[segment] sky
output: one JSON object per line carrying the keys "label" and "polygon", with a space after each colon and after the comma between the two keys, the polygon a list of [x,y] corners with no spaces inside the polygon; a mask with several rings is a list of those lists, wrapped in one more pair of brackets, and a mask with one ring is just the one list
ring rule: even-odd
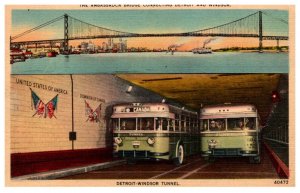
{"label": "sky", "polygon": [[[258,10],[203,10],[172,9],[172,10],[119,10],[38,10],[34,9],[30,10],[12,10],[12,20],[11,35],[13,36],[53,19],[63,15],[65,13],[69,15],[85,22],[106,28],[125,32],[138,33],[174,33],[195,31],[224,24],[241,18],[249,15],[258,11]],[[201,46],[208,37],[166,37],[162,38],[127,38],[128,46],[133,47],[166,48],[170,45],[175,44],[183,44],[179,49],[189,49]],[[277,21],[273,18],[279,18],[288,21],[288,12],[280,10],[267,10],[265,11],[269,16],[264,16],[264,33],[269,34],[287,34],[288,25]],[[16,41],[26,40],[47,39],[63,38],[63,19],[53,24],[23,37],[16,39]],[[258,40],[251,38],[223,38],[219,37],[210,43],[210,47],[215,48],[239,46],[243,47],[258,46]],[[105,39],[92,40],[92,42],[100,45]],[[270,45],[276,46],[276,41],[265,42],[265,46]],[[78,44],[78,42],[71,42],[71,45]],[[282,46],[288,42],[284,41],[281,44]],[[115,42],[119,41],[116,38]]]}

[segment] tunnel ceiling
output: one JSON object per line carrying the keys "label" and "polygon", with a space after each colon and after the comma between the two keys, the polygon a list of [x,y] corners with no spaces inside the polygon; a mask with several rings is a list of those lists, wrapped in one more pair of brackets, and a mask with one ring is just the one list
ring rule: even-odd
{"label": "tunnel ceiling", "polygon": [[257,107],[263,122],[265,121],[269,113],[272,103],[271,97],[272,91],[277,90],[280,74],[118,74],[117,76],[134,84],[155,92],[169,99],[179,102],[197,110],[203,105],[230,103],[246,103],[253,104]]}

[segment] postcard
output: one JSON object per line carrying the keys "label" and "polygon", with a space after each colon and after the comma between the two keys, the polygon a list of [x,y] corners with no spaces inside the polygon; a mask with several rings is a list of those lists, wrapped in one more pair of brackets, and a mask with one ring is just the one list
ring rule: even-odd
{"label": "postcard", "polygon": [[267,5],[191,4],[184,5],[168,4],[119,4],[83,4],[79,5],[6,5],[6,12],[6,139],[6,186],[78,186],[155,187],[208,186],[212,187],[227,186],[263,186],[286,187],[295,186],[295,127],[294,108],[295,60],[295,8],[291,5]]}

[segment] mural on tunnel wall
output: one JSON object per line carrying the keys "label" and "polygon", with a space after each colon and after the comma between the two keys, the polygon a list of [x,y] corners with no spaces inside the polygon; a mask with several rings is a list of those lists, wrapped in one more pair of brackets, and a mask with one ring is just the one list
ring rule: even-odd
{"label": "mural on tunnel wall", "polygon": [[52,117],[56,118],[54,111],[57,110],[58,96],[58,94],[48,102],[46,103],[44,103],[34,91],[30,88],[32,100],[32,107],[36,112],[32,115],[33,117],[36,115],[40,117],[44,117],[45,118],[49,117],[51,119]]}
{"label": "mural on tunnel wall", "polygon": [[101,104],[99,104],[97,108],[94,110],[90,107],[89,103],[85,100],[85,110],[86,108],[85,113],[86,117],[88,117],[86,121],[95,122],[96,122],[96,123],[100,121],[101,115]]}

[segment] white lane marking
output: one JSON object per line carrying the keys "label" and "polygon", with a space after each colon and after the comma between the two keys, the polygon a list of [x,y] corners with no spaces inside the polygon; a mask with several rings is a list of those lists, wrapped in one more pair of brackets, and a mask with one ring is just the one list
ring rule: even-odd
{"label": "white lane marking", "polygon": [[[101,171],[97,171],[89,172],[90,173],[104,173],[102,174],[106,173],[111,174],[115,173],[119,173],[123,172],[126,173],[124,172],[129,173],[137,173],[137,171],[103,171],[99,170]],[[153,173],[160,173],[165,171],[159,170],[153,170],[151,171],[142,171],[142,173],[150,173],[148,174]]]}
{"label": "white lane marking", "polygon": [[187,164],[183,165],[179,167],[177,167],[173,169],[160,174],[152,177],[148,179],[155,179],[162,176],[170,173],[184,167],[196,162],[200,160],[202,160],[200,159],[202,158],[198,159],[194,161]]}
{"label": "white lane marking", "polygon": [[195,173],[208,166],[209,165],[211,164],[207,163],[203,165],[196,169],[191,171],[184,175],[178,178],[179,179],[183,179]]}

